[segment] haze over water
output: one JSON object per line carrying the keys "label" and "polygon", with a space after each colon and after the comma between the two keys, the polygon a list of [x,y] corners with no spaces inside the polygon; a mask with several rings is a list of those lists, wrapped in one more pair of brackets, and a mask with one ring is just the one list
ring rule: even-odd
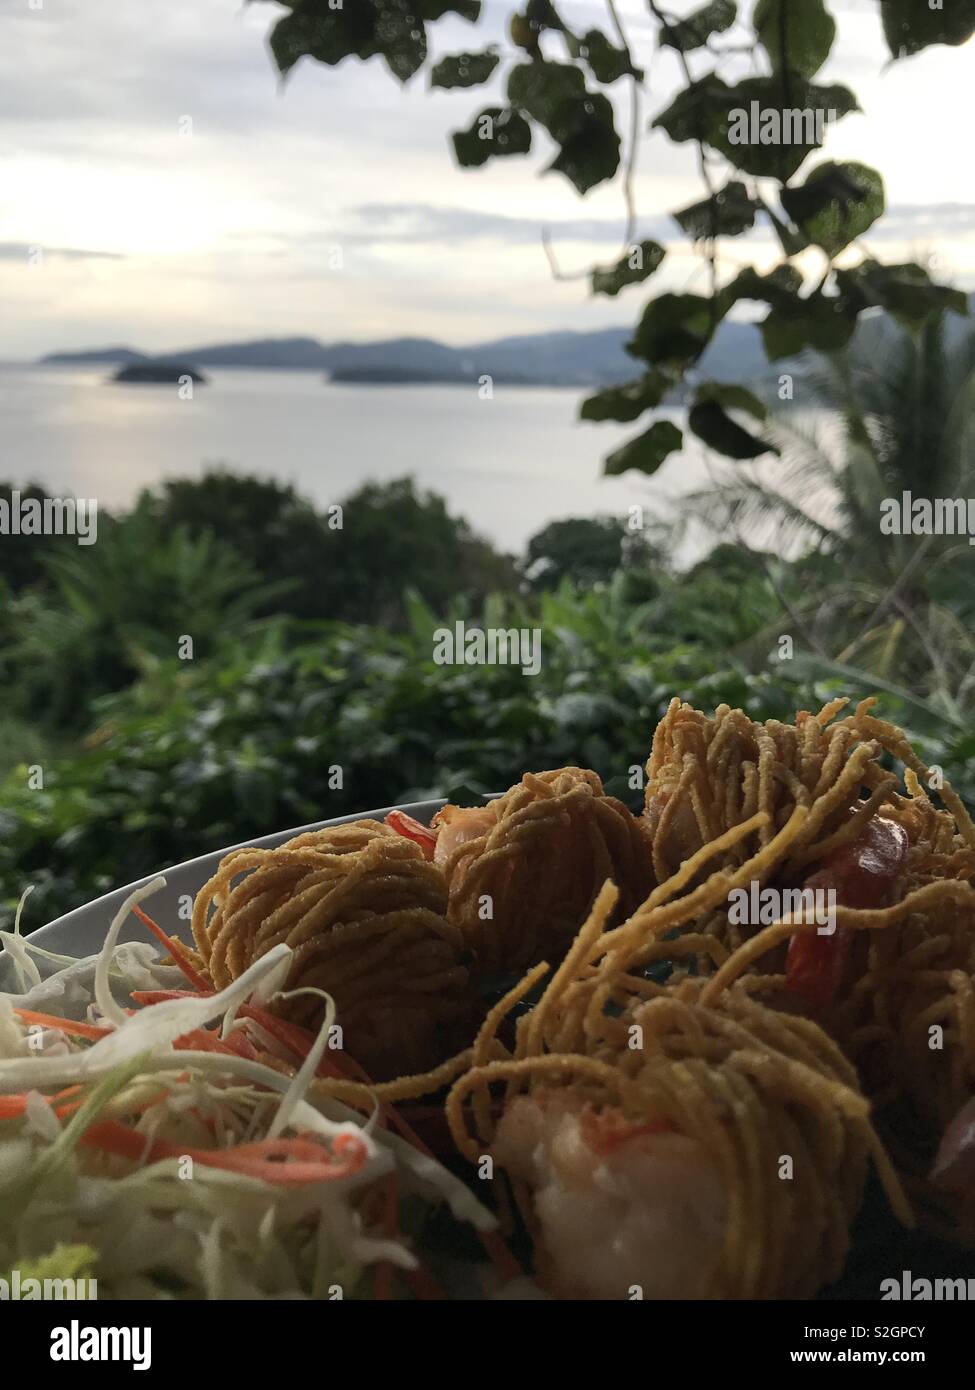
{"label": "haze over water", "polygon": [[76,368],[7,366],[0,368],[1,477],[20,484],[35,480],[54,494],[93,497],[108,511],[130,507],[141,490],[167,477],[195,477],[214,466],[286,480],[321,508],[342,499],[363,483],[413,475],[419,485],[445,496],[451,510],[501,549],[516,552],[549,521],[564,517],[626,512],[634,503],[644,507],[647,521],[673,514],[668,500],[707,481],[703,450],[693,439],[651,479],[634,472],[621,479],[601,477],[602,458],[641,426],[578,423],[579,392],[566,389],[495,386],[494,399],[480,400],[476,387],[330,385],[317,373],[213,369],[190,401],[179,401],[175,387],[111,384],[112,367]]}

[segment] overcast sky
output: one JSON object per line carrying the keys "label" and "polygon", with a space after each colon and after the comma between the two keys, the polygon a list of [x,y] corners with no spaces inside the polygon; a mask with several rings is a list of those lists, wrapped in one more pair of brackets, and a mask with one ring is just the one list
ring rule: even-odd
{"label": "overcast sky", "polygon": [[[597,189],[581,200],[558,174],[539,177],[546,152],[463,171],[455,166],[447,136],[498,96],[495,85],[454,94],[429,90],[425,71],[401,89],[378,59],[327,68],[304,59],[282,85],[267,52],[266,35],[284,7],[236,0],[0,0],[0,358],[26,358],[52,349],[123,343],[154,351],[236,338],[309,334],[326,340],[418,334],[460,344],[506,334],[633,322],[641,300],[638,289],[613,301],[589,299],[584,281],[553,282],[539,239],[547,225],[565,270],[616,257],[625,224],[619,187]],[[936,253],[939,276],[968,290],[975,288],[975,171],[969,146],[975,80],[975,47],[934,49],[888,68],[875,0],[829,0],[840,27],[835,53],[818,78],[850,84],[865,109],[832,129],[825,153],[874,165],[886,178],[890,215],[864,239],[884,261]],[[655,281],[660,288],[704,288],[691,247],[680,244],[665,213],[702,197],[691,150],[653,132],[643,138],[636,184],[641,234],[663,238],[674,251]],[[434,54],[475,49],[500,38],[510,4],[489,0],[475,27],[453,18],[428,27]],[[681,77],[674,54],[664,51],[649,68],[642,123],[665,106]],[[644,0],[618,0],[639,62],[651,31]],[[608,26],[606,4],[564,0],[562,11],[575,30]],[[772,261],[773,243],[759,235],[723,243],[731,257]],[[671,11],[685,13],[697,4],[671,0]]]}

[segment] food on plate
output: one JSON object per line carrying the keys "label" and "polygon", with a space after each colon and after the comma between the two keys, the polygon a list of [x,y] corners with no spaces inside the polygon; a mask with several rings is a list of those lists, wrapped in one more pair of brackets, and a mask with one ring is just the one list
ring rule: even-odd
{"label": "food on plate", "polygon": [[[703,854],[707,862],[681,889],[691,902],[705,874],[726,875],[729,890],[700,896],[700,907],[681,921],[681,932],[701,942],[696,965],[729,980],[747,970],[779,1006],[801,1009],[822,1023],[858,1066],[865,1089],[899,1140],[926,1161],[947,1126],[975,1091],[975,826],[964,804],[940,774],[921,763],[901,730],[873,714],[873,699],[844,714],[848,702],[836,699],[815,715],[801,712],[794,725],[750,720],[742,711],[719,707],[712,719],[675,701],[658,727],[648,768],[645,811],[657,877]],[[813,905],[742,922],[728,892],[752,886],[778,891],[780,905],[789,891],[810,892],[833,907],[830,921],[813,922]]]}
{"label": "food on plate", "polygon": [[[870,1104],[861,1094],[854,1068],[816,1023],[768,1008],[737,985],[708,1000],[700,978],[665,987],[622,972],[605,930],[616,897],[609,885],[533,1012],[519,1019],[515,1051],[509,1060],[481,1060],[502,1011],[490,1018],[474,1048],[474,1066],[453,1085],[447,1110],[458,1146],[473,1162],[486,1152],[508,1173],[534,1241],[536,1274],[553,1295],[569,1298],[808,1298],[841,1273],[871,1156],[876,1160],[897,1214],[909,1224],[910,1209],[870,1121]],[[491,1085],[505,1083],[500,1117],[487,1105]],[[468,1133],[464,1103],[472,1098],[477,1135]],[[595,971],[587,963],[603,941],[609,946]]]}
{"label": "food on plate", "polygon": [[[114,944],[130,909],[163,879],[129,898],[113,923],[99,957],[57,962],[48,977],[49,953],[15,944],[21,991],[0,995],[0,1273],[41,1262],[49,1276],[95,1279],[98,1298],[388,1297],[395,1281],[429,1296],[439,1288],[403,1221],[420,1230],[426,1213],[441,1202],[489,1243],[496,1222],[463,1183],[398,1131],[374,1100],[363,1111],[309,1092],[315,1075],[343,1073],[327,1045],[336,1010],[329,998],[317,1034],[283,1022],[268,1010],[292,968],[292,948],[279,942],[220,991],[173,987],[188,982],[144,946]],[[78,1017],[41,1012],[41,1002]]]}
{"label": "food on plate", "polygon": [[322,988],[333,996],[341,1019],[344,1047],[377,1080],[426,1069],[462,1047],[472,1008],[462,933],[446,918],[447,892],[443,877],[416,846],[377,821],[363,820],[300,835],[273,849],[241,849],[229,853],[195,899],[192,922],[194,938],[205,971],[217,988],[224,988],[280,942],[293,949],[284,1017],[314,1027],[322,1014]]}
{"label": "food on plate", "polygon": [[[445,806],[434,818],[426,838],[426,849],[447,880],[449,895],[447,918],[463,932],[481,975],[506,974],[545,959],[557,958],[579,929],[604,881],[610,877],[620,889],[619,915],[624,916],[642,901],[651,886],[649,846],[641,822],[617,799],[605,794],[598,774],[586,769],[568,767],[539,773],[527,773],[502,796],[482,807]],[[417,834],[396,812],[388,820],[401,834]]]}
{"label": "food on plate", "polygon": [[[87,1270],[110,1296],[468,1297],[625,1299],[814,1297],[844,1275],[863,1203],[879,1201],[890,1233],[913,1227],[975,1247],[975,823],[939,770],[925,767],[899,728],[841,699],[788,724],[720,706],[711,717],[674,700],[653,736],[642,815],[607,794],[594,771],[573,767],[531,774],[483,806],[444,806],[426,826],[401,810],[226,854],[193,905],[193,949],[145,914],[138,889],[113,920],[100,955],[74,961],[14,932],[0,938],[0,1265]],[[116,941],[130,911],[164,948]]]}

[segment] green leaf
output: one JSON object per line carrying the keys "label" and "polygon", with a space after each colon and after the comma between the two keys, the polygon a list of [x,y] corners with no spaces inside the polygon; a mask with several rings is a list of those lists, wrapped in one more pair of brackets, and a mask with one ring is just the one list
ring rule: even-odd
{"label": "green leaf", "polygon": [[708,297],[691,294],[664,294],[651,301],[645,309],[632,341],[625,346],[630,354],[652,364],[690,365],[699,358],[710,340],[720,314]]}
{"label": "green leaf", "polygon": [[488,80],[500,61],[498,54],[489,50],[483,53],[475,54],[466,53],[446,56],[432,68],[430,82],[432,87],[438,87],[443,89],[466,88],[482,84]]}
{"label": "green leaf", "polygon": [[682,447],[683,434],[671,421],[658,421],[645,432],[609,455],[604,464],[604,474],[608,476],[618,476],[631,469],[650,475],[654,474],[670,454]]}
{"label": "green leaf", "polygon": [[471,23],[476,22],[480,16],[481,7],[480,0],[418,0],[416,12],[421,18],[427,21],[434,21],[443,17],[448,14],[455,14]]}
{"label": "green leaf", "polygon": [[915,263],[884,265],[868,259],[855,269],[836,271],[837,283],[845,300],[853,313],[868,307],[881,307],[908,327],[918,327],[930,317],[948,310],[965,316],[969,313],[968,301],[964,292],[934,283],[925,269]]}
{"label": "green leaf", "polygon": [[510,104],[519,108],[545,127],[559,144],[565,135],[571,131],[576,103],[584,100],[586,96],[585,78],[581,69],[575,65],[545,61],[536,61],[515,65],[508,75],[507,93]]}
{"label": "green leaf", "polygon": [[664,25],[660,32],[660,45],[673,48],[683,53],[704,46],[711,35],[724,32],[735,23],[737,16],[737,5],[731,0],[713,0],[698,10],[693,12],[685,19],[672,25]]}
{"label": "green leaf", "polygon": [[789,70],[805,77],[811,77],[823,64],[829,55],[836,34],[836,24],[822,0],[766,0],[758,0],[752,19],[753,26],[767,52],[774,72]]}
{"label": "green leaf", "polygon": [[768,414],[767,406],[752,392],[742,385],[708,382],[700,384],[694,397],[697,403],[715,402],[726,409],[735,409],[747,412],[762,421],[766,421]]}
{"label": "green leaf", "polygon": [[756,213],[761,205],[750,197],[744,184],[738,181],[731,181],[712,197],[691,205],[671,215],[684,232],[695,241],[719,235],[736,236],[753,227]]}
{"label": "green leaf", "polygon": [[582,195],[596,184],[612,177],[618,168],[620,141],[615,128],[612,104],[604,95],[587,92],[583,72],[574,65],[543,61],[536,61],[515,66],[508,75],[508,100],[544,126],[561,149],[549,169],[564,173]]}
{"label": "green leaf", "polygon": [[609,270],[594,270],[592,278],[592,293],[615,296],[626,286],[642,282],[657,270],[665,255],[664,248],[653,240],[645,240],[634,246]]}
{"label": "green leaf", "polygon": [[879,173],[865,165],[852,162],[827,162],[814,169],[801,187],[783,189],[781,195],[782,206],[811,242],[821,247],[832,258],[869,229],[885,210],[885,197],[883,181]]}
{"label": "green leaf", "polygon": [[572,33],[550,0],[527,0],[525,16],[531,25],[538,31],[549,29],[568,35]]}
{"label": "green leaf", "polygon": [[[783,182],[794,175],[810,152],[821,147],[831,122],[860,109],[852,92],[842,85],[818,86],[792,73],[780,73],[770,78],[747,79],[731,89],[732,108],[737,114],[736,119],[720,126],[714,145],[737,167],[753,175],[775,177]],[[747,139],[743,142],[738,138],[744,133]]]}
{"label": "green leaf", "polygon": [[742,270],[719,294],[722,313],[726,313],[730,308],[741,300],[762,302],[787,311],[800,303],[799,292],[803,283],[802,275],[794,266],[780,265],[766,275],[761,275],[750,267]]}
{"label": "green leaf", "polygon": [[787,257],[792,257],[799,254],[808,247],[809,241],[796,229],[779,217],[774,209],[766,201],[761,201],[761,207],[771,222],[784,252]]}
{"label": "green leaf", "polygon": [[303,55],[332,66],[352,55],[364,60],[380,54],[395,77],[405,82],[420,68],[427,55],[424,21],[411,0],[358,0],[353,4],[333,10],[327,0],[301,0],[275,25],[270,38],[271,51],[280,72],[285,75]]}
{"label": "green leaf", "polygon": [[[689,412],[688,423],[693,432],[709,447],[726,456],[738,460],[752,459],[769,452],[777,452],[772,446],[758,439],[736,423],[727,413],[717,394],[713,393],[695,401]],[[735,405],[730,399],[727,404]]]}
{"label": "green leaf", "polygon": [[598,82],[605,84],[611,84],[627,74],[642,77],[642,73],[633,68],[629,55],[625,50],[616,48],[600,30],[590,29],[583,36],[580,54],[585,60]]}
{"label": "green leaf", "polygon": [[608,420],[629,423],[636,419],[646,410],[657,406],[665,394],[675,384],[672,377],[656,369],[633,381],[620,386],[607,388],[585,399],[580,407],[580,419],[594,422],[603,422]]}
{"label": "green leaf", "polygon": [[828,298],[819,293],[786,306],[773,307],[761,326],[765,350],[770,361],[795,356],[808,347],[824,352],[836,351],[848,343],[856,327],[856,314],[850,312],[850,306],[840,297]]}
{"label": "green leaf", "polygon": [[700,140],[722,153],[736,168],[760,177],[776,177],[783,183],[797,171],[808,154],[822,144],[830,122],[860,108],[850,90],[840,85],[818,86],[793,73],[781,73],[772,77],[750,78],[730,87],[712,73],[681,91],[672,103],[654,122],[676,141]]}
{"label": "green leaf", "polygon": [[910,56],[933,44],[958,46],[966,42],[975,32],[975,3],[971,0],[945,0],[941,9],[933,9],[928,0],[881,0],[881,12],[884,32],[891,53],[895,59]]}
{"label": "green leaf", "polygon": [[560,152],[548,169],[563,173],[582,196],[598,183],[613,178],[619,166],[620,154],[620,140],[615,128],[613,107],[609,100],[601,94],[593,94],[577,104],[572,132],[562,138]]}
{"label": "green leaf", "polygon": [[461,167],[479,167],[491,158],[527,154],[531,147],[531,128],[519,113],[508,108],[490,107],[480,112],[468,129],[453,133],[452,138],[456,158]]}
{"label": "green leaf", "polygon": [[338,10],[328,9],[327,0],[301,0],[290,13],[279,20],[270,34],[270,48],[279,71],[284,75],[305,55],[333,67],[350,55],[365,59],[379,53],[379,46],[375,35],[376,13],[371,4],[356,5]]}
{"label": "green leaf", "polygon": [[[376,26],[376,38],[381,53],[391,73],[402,82],[406,82],[425,62],[427,55],[427,46],[423,21],[416,15],[413,0],[375,0],[378,16]],[[349,8],[354,8],[363,1],[356,0]]]}
{"label": "green leaf", "polygon": [[693,140],[710,141],[719,128],[722,115],[726,115],[729,107],[734,105],[732,98],[733,89],[712,72],[701,79],[681,89],[670,105],[652,122],[651,128],[661,128],[677,143]]}

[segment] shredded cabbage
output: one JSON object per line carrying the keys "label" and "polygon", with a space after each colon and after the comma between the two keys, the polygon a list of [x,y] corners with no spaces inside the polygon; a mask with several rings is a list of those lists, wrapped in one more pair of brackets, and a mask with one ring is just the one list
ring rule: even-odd
{"label": "shredded cabbage", "polygon": [[[13,932],[0,934],[0,1061],[0,1095],[23,1098],[0,1112],[0,1270],[50,1270],[97,1278],[98,1298],[340,1298],[371,1296],[370,1266],[382,1261],[406,1272],[418,1266],[407,1239],[378,1227],[370,1189],[395,1172],[400,1196],[448,1205],[457,1218],[485,1231],[496,1222],[465,1185],[435,1161],[359,1112],[332,1099],[307,1096],[335,1019],[335,1004],[327,995],[324,1021],[306,1058],[294,1076],[237,1053],[173,1047],[177,1040],[215,1023],[211,1038],[233,1038],[239,1028],[259,1051],[278,1051],[258,1022],[236,1016],[245,1000],[264,1005],[280,996],[291,969],[291,948],[277,945],[223,991],[165,1001],[131,1012],[131,991],[185,988],[180,970],[163,964],[152,944],[116,942],[130,908],[165,884],[158,878],[125,899],[97,956],[76,959],[38,948],[19,934],[21,904]],[[263,1169],[213,1167],[198,1155],[268,1141],[287,1146],[298,1136],[321,1149],[324,1176],[295,1185],[266,1180]],[[106,1028],[95,1041],[21,1019],[19,1009]],[[178,1156],[145,1161],[156,1140]],[[360,1164],[340,1164],[350,1145]],[[142,1160],[127,1153],[135,1132]],[[110,1141],[120,1133],[127,1145],[116,1153]],[[101,1133],[108,1148],[93,1147],[92,1135]]]}

